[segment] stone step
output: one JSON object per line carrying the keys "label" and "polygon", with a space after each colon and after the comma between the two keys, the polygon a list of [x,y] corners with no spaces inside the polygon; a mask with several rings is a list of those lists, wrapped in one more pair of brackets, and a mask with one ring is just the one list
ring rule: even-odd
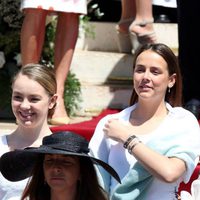
{"label": "stone step", "polygon": [[106,108],[118,109],[122,109],[128,106],[129,105],[129,101],[131,94],[132,88],[131,86],[113,85],[88,85],[82,84],[81,88],[82,96],[82,100],[79,105],[81,109],[77,110],[76,114],[80,116],[92,116],[98,114],[102,110]]}
{"label": "stone step", "polygon": [[132,80],[132,63],[133,55],[129,54],[114,53],[110,52],[105,52],[89,51],[76,49],[71,66],[71,70],[76,76],[79,80],[81,84],[82,103],[81,101],[79,105],[80,109],[77,113],[77,115],[93,115],[100,112],[103,108],[111,108],[122,109],[128,105],[131,91]]}
{"label": "stone step", "polygon": [[[118,51],[117,42],[117,37],[116,28],[115,30],[116,23],[104,22],[88,22],[87,26],[89,30],[85,32],[84,29],[80,29],[79,39],[78,39],[76,48],[77,47],[79,49],[93,51],[119,52]],[[178,49],[178,39],[177,24],[175,23],[153,23],[154,27],[158,41],[159,42],[166,44],[171,47],[174,51],[176,53]],[[93,32],[93,38],[91,35],[87,36],[89,32]]]}
{"label": "stone step", "polygon": [[93,85],[100,84],[104,84],[109,81],[109,78],[112,79],[112,77],[119,77],[128,78],[133,75],[132,74],[132,69],[133,55],[131,54],[126,54],[110,52],[89,51],[76,49],[74,55],[71,67],[71,71],[76,74],[77,78],[79,79],[81,83],[88,84],[95,84]]}

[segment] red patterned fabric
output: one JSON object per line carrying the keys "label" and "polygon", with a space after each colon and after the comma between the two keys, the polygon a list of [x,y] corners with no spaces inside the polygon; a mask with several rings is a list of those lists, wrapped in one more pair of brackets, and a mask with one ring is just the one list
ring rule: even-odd
{"label": "red patterned fabric", "polygon": [[191,185],[194,180],[197,179],[200,172],[200,164],[198,164],[193,173],[191,177],[189,182],[187,184],[181,183],[179,189],[179,193],[183,190],[191,193]]}
{"label": "red patterned fabric", "polygon": [[[179,195],[182,190],[183,192],[183,190],[191,193],[191,185],[194,180],[198,178],[200,171],[200,162],[195,169],[191,177],[189,182],[187,184],[183,183],[180,184],[179,191]],[[200,118],[198,121],[200,125]]]}

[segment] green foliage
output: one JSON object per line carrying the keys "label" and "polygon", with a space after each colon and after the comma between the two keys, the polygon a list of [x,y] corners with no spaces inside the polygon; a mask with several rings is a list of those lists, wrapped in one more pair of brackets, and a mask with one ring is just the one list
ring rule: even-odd
{"label": "green foliage", "polygon": [[47,24],[46,29],[46,34],[44,44],[42,55],[41,61],[42,63],[48,65],[46,66],[50,66],[53,67],[54,63],[54,42],[56,29],[57,17],[56,19],[55,17],[51,19],[51,22]]}
{"label": "green foliage", "polygon": [[81,100],[82,102],[81,95],[81,85],[79,81],[75,76],[76,75],[70,72],[69,73],[66,82],[65,87],[64,98],[67,111],[70,116],[74,115],[76,110],[80,109],[79,108],[79,104]]}
{"label": "green foliage", "polygon": [[4,53],[6,58],[13,57],[18,52],[20,47],[19,48],[20,43],[19,38],[20,38],[19,31],[10,31],[5,34],[7,35],[5,35],[1,33],[0,34],[0,51],[1,49]]}
{"label": "green foliage", "polygon": [[94,32],[95,26],[90,24],[89,21],[90,21],[90,17],[86,16],[81,16],[80,18],[80,22],[79,26],[82,31],[84,32],[85,36],[85,37],[95,39],[95,30]]}
{"label": "green foliage", "polygon": [[12,28],[16,30],[20,30],[21,29],[21,25],[23,20],[23,15],[21,11],[20,10],[20,4],[21,0],[1,0],[0,3],[0,17],[5,24],[10,28]]}
{"label": "green foliage", "polygon": [[20,31],[23,19],[23,15],[21,11],[19,10],[20,6],[20,0],[1,0],[0,3],[0,51],[3,51],[7,60],[14,57],[20,50]]}

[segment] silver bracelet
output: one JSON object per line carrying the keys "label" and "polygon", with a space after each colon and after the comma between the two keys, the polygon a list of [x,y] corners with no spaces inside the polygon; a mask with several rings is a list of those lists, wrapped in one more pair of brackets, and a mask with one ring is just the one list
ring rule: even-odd
{"label": "silver bracelet", "polygon": [[134,149],[137,144],[141,143],[141,142],[138,138],[137,136],[134,140],[131,140],[133,141],[129,143],[128,147],[128,151],[131,155],[132,153],[133,148]]}
{"label": "silver bracelet", "polygon": [[125,142],[123,146],[125,148],[127,148],[131,141],[137,137],[135,135],[131,135]]}

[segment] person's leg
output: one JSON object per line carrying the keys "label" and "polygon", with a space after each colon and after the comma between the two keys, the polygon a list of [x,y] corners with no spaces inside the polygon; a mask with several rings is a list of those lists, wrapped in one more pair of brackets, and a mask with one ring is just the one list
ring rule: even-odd
{"label": "person's leg", "polygon": [[44,41],[45,31],[45,26],[47,11],[39,9],[26,9],[25,12],[25,16],[22,27],[21,32],[21,50],[22,62],[22,66],[29,63],[37,63],[39,62]]}
{"label": "person's leg", "polygon": [[[154,32],[153,25],[153,17],[152,4],[152,0],[136,0],[136,14],[135,19],[132,23],[130,27],[130,31],[134,32],[135,33],[140,35]],[[154,39],[156,38],[151,38]]]}
{"label": "person's leg", "polygon": [[156,37],[155,32],[153,26],[154,18],[153,20],[152,0],[122,0],[122,9],[121,18],[116,27],[118,38],[117,45],[118,43],[119,51],[122,52],[128,52],[132,51],[133,54],[140,44],[149,43],[155,43],[156,41]]}
{"label": "person's leg", "polygon": [[137,9],[135,21],[146,21],[153,20],[152,2],[152,0],[136,0],[136,11]]}
{"label": "person's leg", "polygon": [[57,83],[57,87],[58,101],[54,114],[53,114],[51,122],[59,124],[59,122],[62,124],[68,123],[69,119],[69,118],[65,109],[64,102],[64,87],[65,83],[72,60],[76,43],[78,37],[79,23],[79,15],[74,13],[59,13],[58,15],[58,19],[56,32],[55,45],[55,61],[54,65],[55,69]]}
{"label": "person's leg", "polygon": [[118,23],[118,28],[120,31],[121,32],[128,33],[129,29],[129,26],[135,18],[136,13],[136,9],[135,0],[122,0],[121,3],[121,17],[119,22]]}
{"label": "person's leg", "polygon": [[121,16],[119,21],[116,26],[116,30],[118,39],[117,40],[117,44],[119,51],[119,52],[126,53],[130,53],[132,48],[132,47],[129,35],[129,27],[132,22],[135,18],[136,9],[135,4],[135,0],[121,0]]}
{"label": "person's leg", "polygon": [[152,4],[152,0],[136,0],[136,15],[135,19],[129,27],[129,30],[132,47],[132,53],[134,53],[137,48],[142,44],[151,43],[155,43],[157,40],[153,25],[154,20],[153,17]]}

